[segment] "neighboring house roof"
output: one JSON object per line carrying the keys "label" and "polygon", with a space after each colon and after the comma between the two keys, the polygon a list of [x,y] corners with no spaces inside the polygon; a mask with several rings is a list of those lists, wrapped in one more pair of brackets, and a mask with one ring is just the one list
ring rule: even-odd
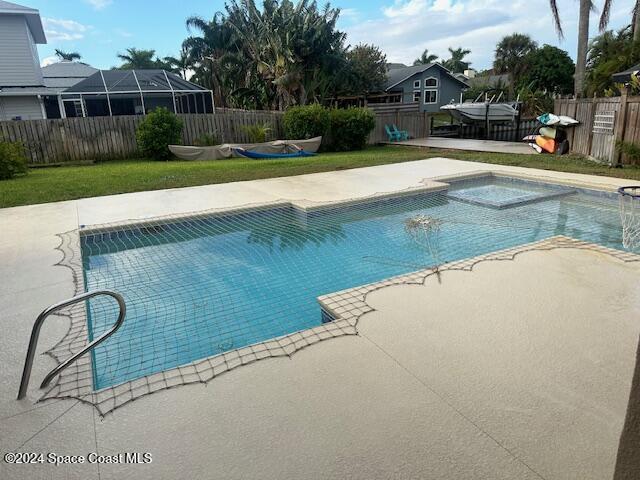
{"label": "neighboring house roof", "polygon": [[44,86],[54,88],[60,90],[64,90],[76,84],[82,80],[98,72],[98,69],[83,63],[64,60],[41,68],[44,79]]}
{"label": "neighboring house roof", "polygon": [[466,82],[470,85],[474,87],[479,86],[494,87],[502,85],[508,85],[510,82],[510,75],[507,73],[503,74],[488,74],[478,75],[473,78],[471,78]]}
{"label": "neighboring house roof", "polygon": [[176,74],[159,69],[143,69],[139,70],[100,70],[66,90],[66,93],[98,93],[105,92],[105,88],[110,93],[141,91],[147,92],[189,91],[210,91],[203,87],[183,79]]}
{"label": "neighboring house roof", "polygon": [[391,70],[401,68],[405,68],[408,66],[402,63],[387,63],[387,70]]}
{"label": "neighboring house roof", "polygon": [[40,44],[46,44],[47,42],[42,23],[38,10],[2,0],[0,0],[0,15],[6,14],[11,15],[24,15],[35,43]]}
{"label": "neighboring house roof", "polygon": [[640,63],[624,71],[616,73],[612,75],[613,80],[618,83],[625,83],[631,81],[631,74],[637,74],[640,70]]}
{"label": "neighboring house roof", "polygon": [[459,83],[464,87],[470,86],[465,82],[453,75],[449,70],[437,63],[430,63],[428,64],[424,64],[388,70],[387,77],[387,81],[385,87],[385,91],[388,91],[399,84],[410,78],[416,74],[421,73],[433,67],[439,68],[444,72],[452,79]]}

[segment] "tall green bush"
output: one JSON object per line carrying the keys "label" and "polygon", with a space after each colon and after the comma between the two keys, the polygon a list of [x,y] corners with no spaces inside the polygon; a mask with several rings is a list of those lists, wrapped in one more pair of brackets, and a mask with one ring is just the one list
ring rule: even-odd
{"label": "tall green bush", "polygon": [[167,145],[180,143],[183,123],[174,113],[163,107],[159,107],[148,113],[137,129],[136,134],[139,150],[147,157],[160,160],[168,159],[171,155]]}
{"label": "tall green bush", "polygon": [[616,144],[616,148],[617,152],[621,153],[626,156],[630,163],[636,165],[640,165],[640,144],[634,143],[633,142],[617,141]]}
{"label": "tall green bush", "polygon": [[27,174],[27,158],[25,153],[23,144],[20,142],[9,142],[0,140],[0,180],[10,179],[19,174]]}
{"label": "tall green bush", "polygon": [[363,149],[366,145],[368,136],[375,127],[375,116],[373,112],[366,108],[353,107],[345,109],[332,109],[330,112],[330,149],[334,151],[341,151],[358,150]]}
{"label": "tall green bush", "polygon": [[308,105],[292,107],[287,110],[284,115],[283,120],[285,134],[288,139],[306,139],[326,135],[329,129],[330,123],[330,117],[328,109],[318,104],[312,104]]}

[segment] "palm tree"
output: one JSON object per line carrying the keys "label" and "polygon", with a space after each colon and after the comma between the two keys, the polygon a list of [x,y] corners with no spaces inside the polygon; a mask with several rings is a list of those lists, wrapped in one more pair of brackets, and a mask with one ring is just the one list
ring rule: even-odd
{"label": "palm tree", "polygon": [[636,0],[634,7],[632,11],[633,24],[633,41],[640,41],[640,0]]}
{"label": "palm tree", "polygon": [[537,49],[537,43],[532,40],[530,36],[524,34],[514,33],[514,34],[503,37],[496,47],[493,67],[497,73],[508,73],[512,75],[514,81],[517,81],[519,76],[523,71],[525,57]]}
{"label": "palm tree", "polygon": [[[186,25],[189,32],[196,31],[201,35],[192,35],[183,41],[183,46],[195,70],[195,78],[213,90],[216,105],[223,106],[228,106],[226,95],[229,86],[232,89],[246,87],[246,84],[236,84],[230,79],[231,75],[226,75],[232,67],[233,61],[237,56],[232,52],[237,51],[235,40],[223,14],[219,12],[214,15],[211,21],[207,21],[197,16],[191,16],[186,21]],[[248,74],[252,65],[245,64]]]}
{"label": "palm tree", "polygon": [[191,69],[193,65],[192,59],[189,54],[187,47],[183,44],[181,48],[180,55],[179,57],[175,57],[169,56],[163,58],[162,60],[165,65],[167,70],[180,74],[182,78],[187,79],[187,71]]}
{"label": "palm tree", "polygon": [[[585,89],[586,63],[589,39],[589,19],[590,13],[595,7],[592,0],[580,0],[579,9],[578,34],[578,40],[576,66],[574,80],[574,93],[576,97],[582,97]],[[550,6],[556,30],[560,38],[564,37],[556,0],[550,0]],[[599,27],[601,32],[605,30],[608,23],[612,0],[605,0],[600,18]],[[636,0],[636,6],[640,3]]]}
{"label": "palm tree", "polygon": [[55,49],[55,55],[61,60],[66,61],[70,61],[79,60],[83,57],[77,52],[65,52],[59,49]]}
{"label": "palm tree", "polygon": [[461,48],[453,49],[450,46],[448,49],[450,53],[451,58],[443,62],[443,66],[449,70],[453,73],[462,73],[470,66],[470,62],[464,62],[464,57],[465,57],[472,52],[470,50]]}
{"label": "palm tree", "polygon": [[194,78],[214,91],[217,105],[281,109],[296,104],[303,104],[311,100],[320,101],[344,89],[339,83],[345,81],[344,69],[347,62],[346,35],[336,29],[339,10],[326,6],[319,8],[314,0],[300,0],[296,2],[289,0],[228,0],[224,12],[217,12],[210,22],[198,17],[190,17],[187,21],[187,28],[195,33],[184,41],[184,45],[193,61]]}
{"label": "palm tree", "polygon": [[121,69],[149,69],[158,67],[158,60],[153,58],[155,54],[155,50],[148,50],[133,48],[127,48],[125,54],[117,54],[117,57],[124,62],[124,63],[117,68]]}
{"label": "palm tree", "polygon": [[414,66],[421,65],[426,65],[435,62],[438,58],[438,56],[434,54],[429,54],[428,49],[425,49],[422,53],[420,57],[415,60],[414,60],[413,64]]}

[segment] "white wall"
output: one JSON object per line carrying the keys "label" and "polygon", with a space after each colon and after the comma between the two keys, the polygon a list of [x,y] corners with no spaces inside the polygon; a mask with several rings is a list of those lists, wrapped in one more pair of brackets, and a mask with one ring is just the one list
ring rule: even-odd
{"label": "white wall", "polygon": [[25,96],[23,97],[0,97],[0,120],[10,120],[18,116],[20,116],[23,120],[38,119],[42,119],[43,117],[41,105],[39,99],[35,96]]}
{"label": "white wall", "polygon": [[15,86],[43,86],[43,79],[36,48],[24,17],[20,15],[0,15],[0,87]]}

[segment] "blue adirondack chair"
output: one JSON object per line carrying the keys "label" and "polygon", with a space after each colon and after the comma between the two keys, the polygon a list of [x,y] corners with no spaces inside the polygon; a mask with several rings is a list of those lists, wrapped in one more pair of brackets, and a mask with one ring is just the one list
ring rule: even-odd
{"label": "blue adirondack chair", "polygon": [[402,140],[407,140],[409,139],[409,135],[408,131],[404,130],[399,130],[395,124],[392,124],[392,128],[395,133],[397,134],[401,141]]}
{"label": "blue adirondack chair", "polygon": [[402,139],[398,131],[385,124],[385,131],[387,135],[390,142],[400,141]]}

